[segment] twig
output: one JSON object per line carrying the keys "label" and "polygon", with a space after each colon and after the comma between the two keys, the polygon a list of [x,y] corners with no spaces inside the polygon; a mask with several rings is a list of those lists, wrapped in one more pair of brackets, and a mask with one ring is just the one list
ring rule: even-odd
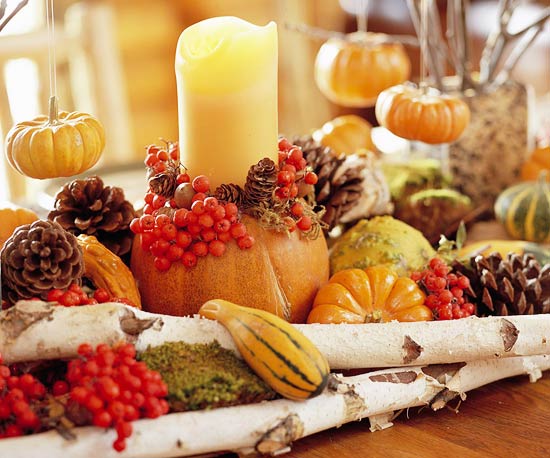
{"label": "twig", "polygon": [[508,76],[513,70],[515,66],[524,53],[542,30],[542,23],[537,26],[533,27],[526,32],[520,40],[519,44],[515,47],[505,61],[502,68],[495,78],[495,81],[501,81],[507,78]]}
{"label": "twig", "polygon": [[[441,70],[441,64],[435,56],[435,46],[429,46],[424,56],[423,57],[427,65],[434,80],[435,86],[442,91],[442,75],[444,74]],[[407,0],[408,7],[410,12],[412,21],[418,37],[420,34],[421,24],[420,17],[420,6],[418,1],[414,0]],[[433,43],[442,43],[443,39],[440,35]],[[436,18],[432,18],[434,23]],[[434,27],[438,27],[436,23]],[[438,17],[436,21],[439,21]]]}
{"label": "twig", "polygon": [[[331,38],[339,38],[345,40],[352,34],[347,34],[335,31],[331,31],[316,27],[303,24],[299,24],[285,23],[284,26],[287,30],[303,34],[315,39],[323,40],[327,40]],[[380,33],[376,41],[378,43],[386,43],[397,42],[409,46],[420,46],[417,37],[410,35],[388,35],[384,38]]]}
{"label": "twig", "polygon": [[323,40],[327,40],[331,38],[339,38],[344,39],[346,34],[339,32],[331,31],[317,27],[307,25],[302,23],[298,24],[289,23],[285,22],[284,27],[288,30],[301,33],[315,39]]}
{"label": "twig", "polygon": [[543,25],[550,17],[550,7],[544,9],[541,13],[538,18],[522,29],[511,34],[509,33],[507,34],[511,37],[518,37],[526,32],[530,29],[534,27],[538,27]]}
{"label": "twig", "polygon": [[[22,0],[14,9],[0,24],[0,30],[1,32],[8,23],[21,9],[27,5],[28,1],[29,0]],[[6,5],[2,4],[4,3],[3,1],[0,7],[4,7],[2,9],[2,14],[0,18],[5,14]]]}
{"label": "twig", "polygon": [[0,19],[4,16],[7,8],[7,0],[1,0],[0,5]]}

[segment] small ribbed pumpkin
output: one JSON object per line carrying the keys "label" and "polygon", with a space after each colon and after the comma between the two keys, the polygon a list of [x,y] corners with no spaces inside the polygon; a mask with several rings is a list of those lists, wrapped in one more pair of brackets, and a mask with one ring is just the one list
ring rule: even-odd
{"label": "small ribbed pumpkin", "polygon": [[548,172],[546,176],[548,182],[550,179],[550,145],[543,147],[539,147],[534,150],[530,156],[524,163],[521,170],[521,178],[526,181],[533,181],[537,179],[542,170],[547,170]]}
{"label": "small ribbed pumpkin", "polygon": [[370,123],[360,116],[351,114],[337,117],[327,122],[319,129],[313,132],[312,136],[314,140],[320,143],[324,146],[332,148],[338,154],[344,153],[347,154],[352,154],[362,149],[366,149],[372,151],[377,151],[371,137],[371,131],[372,127]]}
{"label": "small ribbed pumpkin", "polygon": [[470,118],[470,111],[468,105],[458,97],[452,95],[439,93],[436,89],[417,87],[409,83],[392,87],[380,93],[376,103],[375,114],[380,125],[386,128],[395,135],[410,140],[414,140],[432,144],[450,143],[458,139],[468,125]]}
{"label": "small ribbed pumpkin", "polygon": [[373,106],[379,93],[383,90],[407,80],[410,74],[410,61],[401,43],[390,42],[388,35],[366,32],[356,32],[347,35],[343,38],[338,37],[330,39],[322,45],[318,52],[315,63],[314,72],[315,80],[320,91],[332,102],[339,105],[351,107],[366,107]]}
{"label": "small ribbed pumpkin", "polygon": [[550,243],[550,185],[546,180],[547,171],[542,171],[537,181],[530,181],[519,183],[504,190],[497,198],[494,207],[496,217],[503,225],[511,238],[540,243]]}
{"label": "small ribbed pumpkin", "polygon": [[42,179],[73,176],[84,172],[97,163],[105,146],[105,139],[104,128],[96,118],[87,113],[58,111],[56,98],[52,97],[50,101],[49,116],[41,115],[29,121],[20,122],[11,128],[6,138],[5,145],[6,157],[11,166],[22,174],[32,178]]}
{"label": "small ribbed pumpkin", "polygon": [[307,319],[307,323],[351,323],[388,322],[394,320],[402,322],[433,320],[432,311],[424,304],[425,294],[411,278],[398,276],[393,270],[383,266],[372,266],[365,269],[346,269],[338,272],[331,277],[328,283],[321,287],[315,298],[312,309]]}

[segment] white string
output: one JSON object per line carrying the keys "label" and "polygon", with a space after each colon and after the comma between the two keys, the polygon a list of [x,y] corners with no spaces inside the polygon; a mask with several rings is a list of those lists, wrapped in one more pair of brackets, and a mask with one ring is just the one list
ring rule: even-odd
{"label": "white string", "polygon": [[49,75],[50,97],[56,96],[57,89],[56,78],[56,65],[55,42],[55,30],[54,11],[53,4],[54,0],[46,0],[46,21],[48,36],[48,49],[49,71]]}
{"label": "white string", "polygon": [[369,0],[356,0],[357,7],[356,12],[357,30],[363,32],[367,32],[368,22],[368,12]]}
{"label": "white string", "polygon": [[429,51],[428,46],[428,34],[429,28],[428,24],[429,18],[428,14],[429,10],[428,5],[430,0],[420,0],[420,10],[421,15],[420,20],[420,40],[421,44],[420,55],[420,86],[424,87],[427,85],[428,75],[428,67],[426,64],[426,57]]}

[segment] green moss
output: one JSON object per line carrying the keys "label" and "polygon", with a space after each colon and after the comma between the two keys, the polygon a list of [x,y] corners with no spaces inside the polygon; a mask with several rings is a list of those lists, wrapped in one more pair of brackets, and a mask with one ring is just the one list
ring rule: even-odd
{"label": "green moss", "polygon": [[250,370],[248,366],[231,351],[221,347],[217,341],[207,344],[189,344],[182,342],[169,342],[157,347],[150,348],[140,354],[140,359],[146,363],[148,367],[159,372],[168,386],[168,401],[173,410],[178,411],[197,410],[257,402],[268,399],[272,399],[277,395],[265,383]]}

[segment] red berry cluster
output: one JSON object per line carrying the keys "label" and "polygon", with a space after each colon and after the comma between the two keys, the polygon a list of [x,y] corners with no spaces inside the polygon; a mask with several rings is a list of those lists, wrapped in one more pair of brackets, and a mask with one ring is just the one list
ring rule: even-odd
{"label": "red berry cluster", "polygon": [[154,265],[160,271],[168,271],[173,263],[180,262],[189,269],[197,264],[198,258],[210,255],[218,257],[226,252],[226,243],[234,239],[240,249],[250,248],[254,243],[254,238],[248,233],[245,225],[240,221],[237,204],[219,202],[217,198],[209,195],[210,186],[208,178],[200,174],[189,184],[189,177],[185,177],[175,194],[174,203],[170,202],[171,211],[167,212],[159,211],[167,204],[166,199],[150,192],[145,195],[146,205],[142,216],[133,220],[129,228],[136,234],[140,234],[141,248],[154,256]]}
{"label": "red berry cluster", "polygon": [[436,257],[430,260],[429,267],[421,272],[413,272],[410,277],[414,280],[423,288],[427,295],[424,303],[434,312],[434,316],[436,320],[446,320],[463,318],[470,316],[475,313],[475,306],[471,302],[467,302],[464,296],[464,291],[470,287],[470,283],[468,278],[461,274],[450,273],[452,269],[441,259]]}
{"label": "red berry cluster", "polygon": [[37,432],[41,427],[41,422],[39,417],[33,409],[32,403],[43,399],[46,393],[45,386],[32,375],[27,373],[18,376],[12,375],[9,367],[2,364],[2,357],[0,354],[0,438],[15,437],[30,433]]}
{"label": "red berry cluster", "polygon": [[132,433],[132,421],[142,418],[156,418],[168,412],[169,407],[165,398],[167,394],[167,387],[158,372],[148,369],[145,363],[136,361],[136,348],[131,344],[123,344],[113,347],[103,344],[98,345],[95,350],[88,344],[82,344],[77,348],[80,358],[71,360],[68,365],[66,380],[58,380],[53,387],[53,393],[58,396],[69,393],[69,400],[91,412],[93,425],[104,428],[115,427],[118,436],[113,445],[114,450],[121,451],[126,448],[126,440]]}
{"label": "red berry cluster", "polygon": [[[118,302],[130,305],[135,305],[125,298],[118,298],[112,297],[106,289],[102,288],[98,288],[89,295],[77,284],[72,283],[67,290],[57,289],[53,289],[48,292],[46,298],[47,302],[55,302],[66,307],[88,305],[92,305],[100,303],[113,302]],[[32,298],[35,300],[40,300],[37,298]]]}
{"label": "red berry cluster", "polygon": [[179,150],[178,143],[167,142],[166,149],[153,144],[146,147],[146,156],[144,163],[146,166],[151,168],[155,174],[165,172],[170,164],[179,162]]}
{"label": "red berry cluster", "polygon": [[[294,145],[285,138],[280,138],[278,143],[279,153],[278,157],[279,165],[279,171],[277,177],[277,188],[275,193],[278,198],[282,200],[289,199],[295,199],[300,193],[300,186],[302,183],[306,185],[315,185],[318,180],[317,175],[312,171],[308,169],[307,162],[303,155],[302,149],[298,146]],[[304,210],[303,205],[299,202],[293,202],[290,208],[291,216],[285,218],[285,223],[291,232],[297,228],[305,232],[311,229],[312,221],[310,217],[303,214]]]}

